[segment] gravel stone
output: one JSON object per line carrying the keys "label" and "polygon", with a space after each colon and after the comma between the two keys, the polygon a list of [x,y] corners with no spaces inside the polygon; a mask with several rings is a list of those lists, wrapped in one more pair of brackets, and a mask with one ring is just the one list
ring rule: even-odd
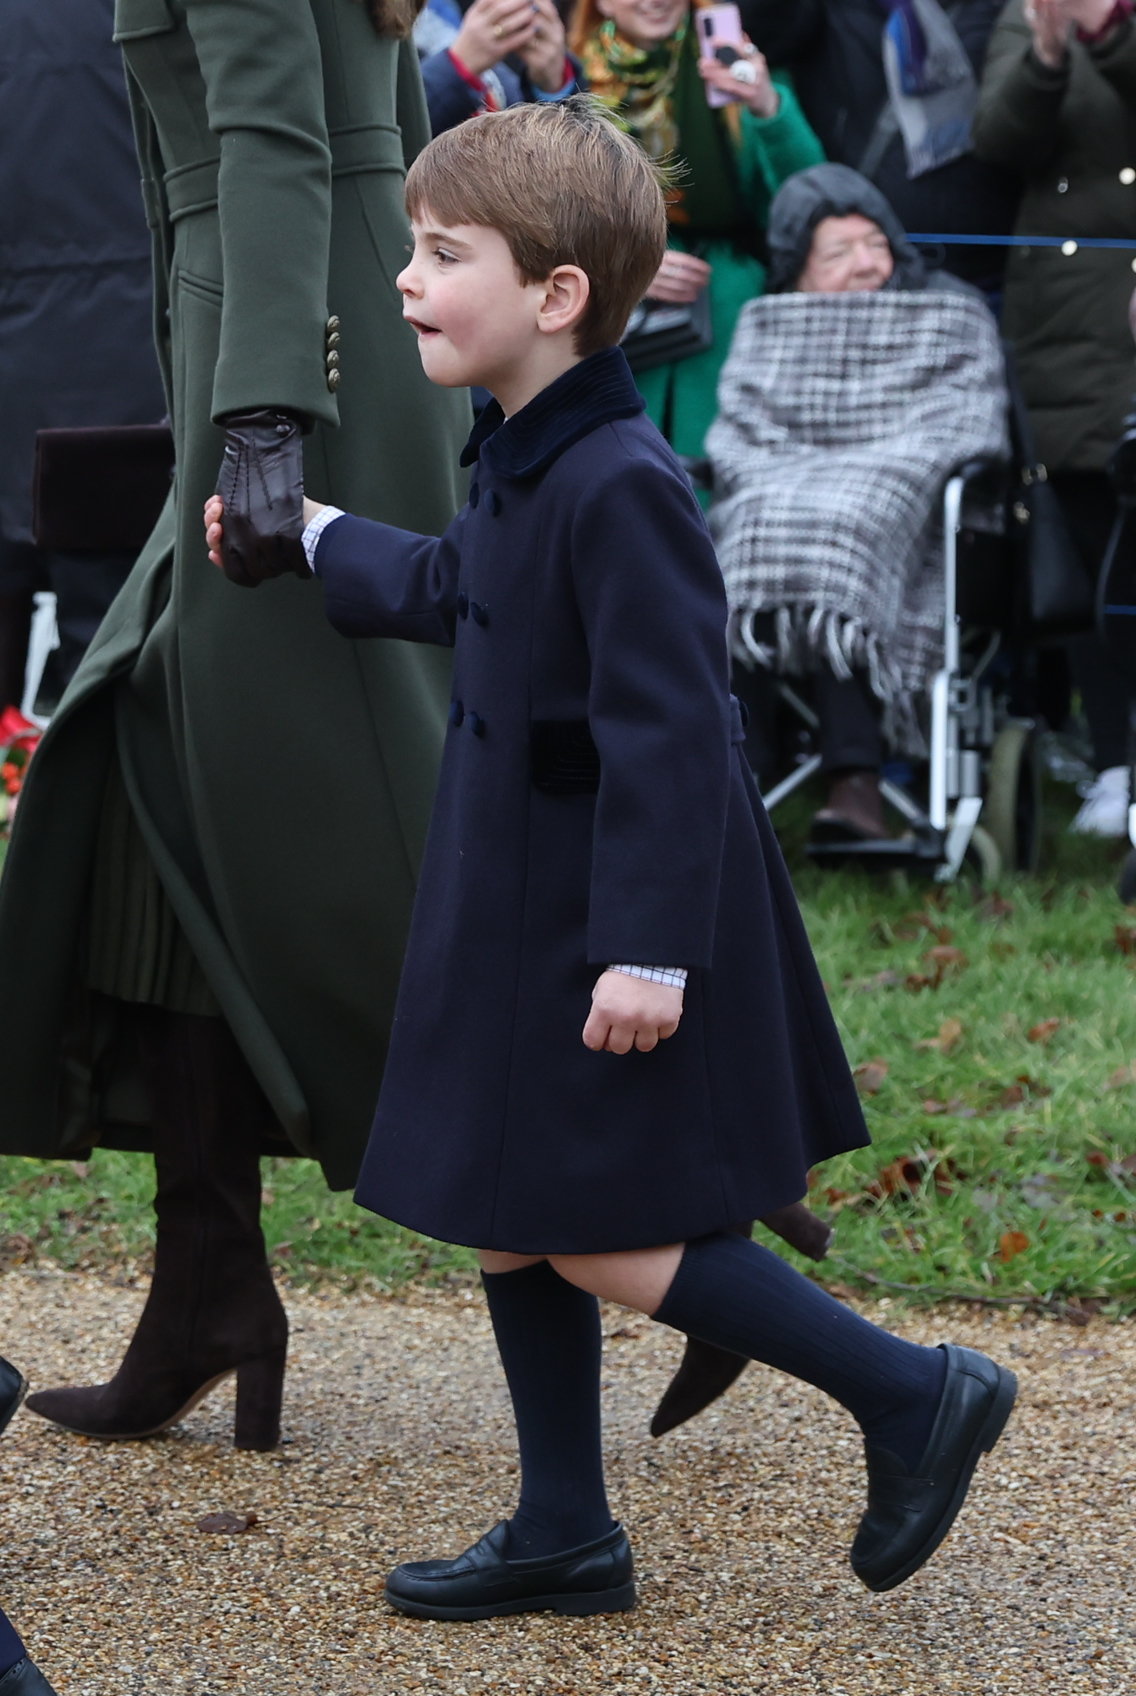
{"label": "gravel stone", "polygon": [[[513,1506],[518,1473],[504,1387],[479,1291],[456,1289],[391,1296],[285,1292],[294,1328],[282,1448],[266,1456],[231,1449],[232,1386],[217,1390],[173,1433],[138,1444],[76,1439],[23,1412],[0,1442],[0,1486],[5,1504],[0,1598],[62,1696],[647,1696],[1132,1696],[1136,1688],[1136,1326],[1096,1320],[1080,1328],[1035,1316],[938,1309],[929,1314],[865,1305],[863,1310],[921,1343],[949,1339],[988,1350],[1020,1374],[1020,1407],[997,1451],[984,1461],[963,1517],[930,1565],[898,1591],[873,1597],[853,1577],[846,1557],[862,1503],[862,1457],[851,1418],[812,1389],[757,1366],[706,1417],[656,1444],[646,1422],[680,1350],[677,1336],[614,1308],[606,1313],[605,1414],[611,1500],[632,1533],[642,1590],[638,1611],[606,1620],[524,1616],[469,1625],[412,1621],[389,1610],[381,1591],[395,1561],[458,1552]],[[139,1310],[144,1288],[41,1268],[16,1268],[0,1278],[0,1347],[39,1387],[111,1373]],[[202,1520],[224,1513],[240,1531],[203,1534]]]}

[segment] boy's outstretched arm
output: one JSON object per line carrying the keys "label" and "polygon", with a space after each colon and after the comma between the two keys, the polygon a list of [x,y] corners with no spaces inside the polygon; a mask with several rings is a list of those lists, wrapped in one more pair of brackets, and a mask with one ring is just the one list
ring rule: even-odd
{"label": "boy's outstretched arm", "polygon": [[[442,646],[453,645],[456,616],[456,588],[464,513],[458,515],[442,537],[422,535],[340,512],[304,497],[303,512],[304,532],[321,513],[331,519],[322,532],[304,540],[313,569],[323,584],[325,610],[330,622],[340,633],[350,637],[389,636]],[[224,570],[224,504],[217,494],[206,500],[204,511],[205,536],[210,562]]]}

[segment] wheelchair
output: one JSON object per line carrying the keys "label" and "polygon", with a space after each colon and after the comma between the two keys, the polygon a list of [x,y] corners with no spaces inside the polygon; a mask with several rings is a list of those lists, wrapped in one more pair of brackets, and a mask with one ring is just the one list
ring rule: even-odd
{"label": "wheelchair", "polygon": [[1128,817],[1128,835],[1132,848],[1126,857],[1118,882],[1118,895],[1127,905],[1136,901],[1136,412],[1127,419],[1111,466],[1119,500],[1119,510],[1099,578],[1096,614],[1101,636],[1133,677],[1132,697],[1129,708],[1130,802]]}
{"label": "wheelchair", "polygon": [[[960,466],[945,484],[941,501],[943,548],[943,644],[941,665],[931,680],[926,707],[927,755],[911,785],[881,776],[880,794],[907,826],[903,836],[893,839],[809,842],[804,852],[813,863],[828,867],[855,865],[874,871],[907,871],[947,884],[964,874],[989,883],[1008,870],[1036,871],[1040,854],[1042,764],[1037,722],[1011,712],[1014,635],[1021,602],[1020,530],[1030,516],[1013,497],[1019,480],[1010,461],[976,461]],[[813,744],[818,721],[801,683],[778,676],[777,693],[794,729],[788,740],[789,771],[762,791],[765,806],[771,814],[819,772],[822,759]],[[696,488],[709,488],[713,477],[708,459],[686,462]]]}

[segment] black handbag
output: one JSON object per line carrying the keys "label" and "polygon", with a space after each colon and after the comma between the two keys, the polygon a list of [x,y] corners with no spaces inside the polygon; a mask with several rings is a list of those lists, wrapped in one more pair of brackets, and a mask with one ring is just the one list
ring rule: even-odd
{"label": "black handbag", "polygon": [[143,547],[168,497],[174,465],[173,436],[167,424],[48,429],[37,431],[33,490],[34,502],[33,534],[39,547],[52,552],[133,552]]}
{"label": "black handbag", "polygon": [[1056,638],[1092,629],[1094,621],[1094,586],[1070,533],[1057,494],[1050,483],[1045,465],[1038,459],[1032,424],[1011,360],[1006,360],[1010,400],[1010,434],[1017,479],[1010,493],[1009,524],[1018,559],[1019,586],[1018,621],[1021,634],[1029,638]]}
{"label": "black handbag", "polygon": [[674,304],[645,299],[634,309],[621,344],[633,373],[643,371],[699,353],[712,346],[713,340],[708,289],[703,289],[694,303]]}

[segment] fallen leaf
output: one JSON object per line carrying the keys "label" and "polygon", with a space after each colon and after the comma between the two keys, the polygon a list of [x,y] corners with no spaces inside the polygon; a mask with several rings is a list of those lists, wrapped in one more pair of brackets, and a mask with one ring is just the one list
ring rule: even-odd
{"label": "fallen leaf", "polygon": [[1107,1168],[1110,1163],[1108,1155],[1099,1150],[1092,1150],[1086,1156],[1087,1163],[1096,1168]]}
{"label": "fallen leaf", "polygon": [[1116,946],[1122,954],[1129,955],[1136,954],[1136,925],[1130,924],[1117,924],[1114,931]]}
{"label": "fallen leaf", "polygon": [[889,1070],[888,1062],[878,1058],[863,1063],[853,1068],[853,1076],[858,1091],[863,1095],[874,1095],[878,1093]]}
{"label": "fallen leaf", "polygon": [[923,958],[932,962],[934,973],[934,983],[936,987],[948,975],[960,972],[968,966],[967,956],[960,948],[943,944],[939,944],[926,951]]}
{"label": "fallen leaf", "polygon": [[1038,1023],[1032,1027],[1027,1034],[1027,1040],[1033,1043],[1048,1043],[1064,1021],[1059,1018],[1052,1017]]}
{"label": "fallen leaf", "polygon": [[1105,1088],[1111,1091],[1130,1085],[1136,1081],[1136,1061],[1119,1068],[1112,1073],[1106,1083]]}
{"label": "fallen leaf", "polygon": [[1030,1239],[1026,1233],[1018,1231],[1008,1231],[1003,1233],[999,1241],[998,1258],[1007,1263],[1029,1247]]}
{"label": "fallen leaf", "polygon": [[894,970],[884,969],[867,978],[850,981],[848,987],[857,993],[869,993],[896,987],[902,982],[899,976]]}
{"label": "fallen leaf", "polygon": [[933,1050],[946,1054],[951,1052],[962,1038],[964,1028],[960,1020],[952,1018],[942,1022],[937,1037],[919,1040],[915,1044],[916,1049]]}
{"label": "fallen leaf", "polygon": [[1015,910],[1014,903],[1001,896],[999,892],[993,891],[977,902],[975,910],[976,917],[987,922],[998,922],[1012,915]]}
{"label": "fallen leaf", "polygon": [[246,1532],[258,1522],[256,1512],[236,1513],[225,1510],[205,1515],[197,1524],[197,1529],[202,1532],[216,1534],[237,1534]]}

